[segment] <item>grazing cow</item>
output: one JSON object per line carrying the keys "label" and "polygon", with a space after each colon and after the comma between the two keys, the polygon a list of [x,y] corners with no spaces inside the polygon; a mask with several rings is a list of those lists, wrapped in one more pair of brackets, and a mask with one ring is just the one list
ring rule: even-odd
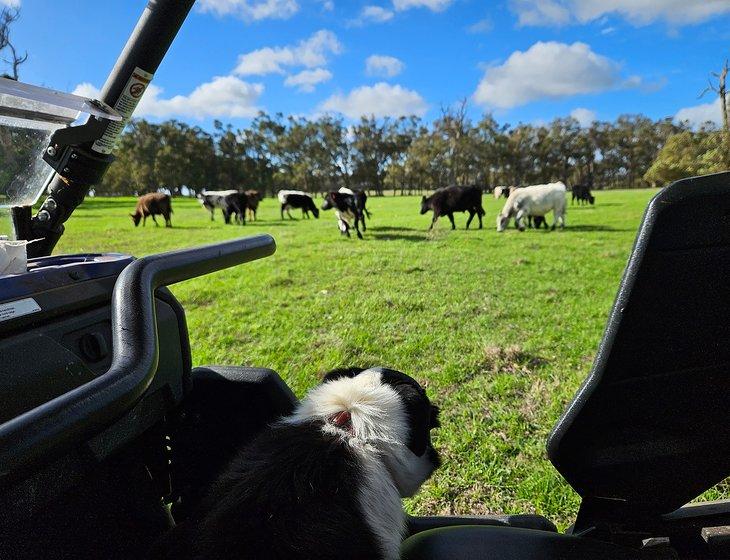
{"label": "grazing cow", "polygon": [[475,186],[459,187],[458,185],[436,190],[429,198],[423,196],[421,206],[421,215],[426,214],[429,210],[433,210],[433,218],[429,230],[431,230],[440,216],[448,216],[452,226],[452,230],[456,229],[453,212],[470,212],[466,225],[467,230],[476,214],[479,218],[479,229],[482,229],[482,218],[485,212],[482,206],[482,192],[480,188]]}
{"label": "grazing cow", "polygon": [[595,201],[595,197],[591,194],[589,185],[584,184],[578,184],[572,186],[572,194],[571,205],[574,204],[576,199],[578,200],[581,205],[587,202],[591,205],[594,205]]}
{"label": "grazing cow", "polygon": [[162,193],[151,193],[139,196],[134,214],[129,214],[136,228],[142,219],[143,228],[146,224],[146,218],[150,215],[156,226],[160,226],[155,219],[155,215],[162,215],[165,220],[165,227],[172,227],[170,216],[172,212],[170,195]]}
{"label": "grazing cow", "polygon": [[225,224],[229,224],[233,215],[235,223],[245,225],[245,214],[248,203],[247,196],[245,193],[234,190],[214,191],[208,191],[204,190],[197,196],[200,202],[211,214],[211,221],[213,221],[215,208],[221,208]]}
{"label": "grazing cow", "polygon": [[249,221],[255,221],[257,217],[257,210],[259,202],[264,198],[260,191],[256,190],[246,190],[245,194],[247,198],[247,205],[249,216]]}
{"label": "grazing cow", "polygon": [[300,208],[302,211],[302,216],[309,218],[309,211],[313,214],[315,218],[319,218],[319,212],[311,196],[302,191],[286,190],[280,190],[277,194],[281,207],[281,218],[283,221],[285,209],[290,219],[294,219],[290,213],[290,208]]}
{"label": "grazing cow", "polygon": [[553,231],[559,222],[562,229],[565,225],[566,189],[564,182],[551,183],[551,184],[531,186],[515,190],[508,199],[502,211],[497,217],[497,231],[501,232],[505,230],[511,218],[514,217],[516,226],[520,231],[524,231],[523,217],[532,216],[544,216],[552,210],[554,214],[554,222],[552,227]]}
{"label": "grazing cow", "polygon": [[350,237],[350,222],[353,222],[358,238],[363,239],[363,237],[358,226],[359,221],[363,224],[363,230],[365,229],[364,214],[363,210],[358,202],[357,195],[332,191],[326,194],[322,209],[324,210],[335,209],[335,213],[338,220],[338,226],[342,234]]}
{"label": "grazing cow", "polygon": [[338,191],[339,193],[348,194],[354,196],[357,204],[361,211],[363,215],[362,223],[363,227],[363,231],[366,231],[366,226],[364,218],[366,215],[369,220],[371,218],[371,214],[366,206],[367,200],[367,195],[364,190],[357,189],[353,190],[346,187],[341,187]]}

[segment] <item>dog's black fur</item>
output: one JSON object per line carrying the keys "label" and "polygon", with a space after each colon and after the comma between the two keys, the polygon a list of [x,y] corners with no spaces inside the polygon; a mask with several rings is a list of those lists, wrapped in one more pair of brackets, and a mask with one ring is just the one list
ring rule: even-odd
{"label": "dog's black fur", "polygon": [[[364,479],[363,466],[354,449],[341,436],[323,430],[326,420],[318,417],[301,424],[277,422],[262,433],[240,453],[203,502],[199,511],[173,529],[158,542],[151,553],[152,559],[181,560],[377,560],[384,557],[377,537],[365,521],[356,495]],[[399,394],[409,418],[410,436],[407,445],[419,457],[426,453],[436,469],[440,460],[430,441],[430,429],[438,426],[438,409],[431,405],[423,389],[409,376],[393,370],[379,369],[382,383],[387,383]],[[325,382],[344,377],[353,377],[365,370],[357,368],[332,370],[324,378]]]}

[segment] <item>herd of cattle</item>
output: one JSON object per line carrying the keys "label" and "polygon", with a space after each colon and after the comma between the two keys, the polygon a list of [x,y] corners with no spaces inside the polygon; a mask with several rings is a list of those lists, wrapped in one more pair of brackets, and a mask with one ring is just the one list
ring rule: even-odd
{"label": "herd of cattle", "polygon": [[[567,188],[563,182],[521,187],[498,186],[492,191],[495,198],[506,197],[506,203],[497,217],[497,232],[503,232],[513,218],[518,230],[523,231],[528,227],[548,227],[546,216],[552,211],[554,220],[551,228],[565,227],[566,198]],[[467,230],[476,216],[481,230],[483,226],[482,219],[485,213],[482,203],[483,190],[476,186],[451,186],[437,190],[430,196],[421,198],[421,215],[433,211],[430,231],[442,215],[449,218],[452,229],[456,229],[453,214],[457,212],[469,212],[466,224]],[[259,191],[224,190],[220,191],[204,191],[197,196],[200,203],[210,214],[213,221],[216,208],[221,211],[226,224],[234,223],[245,225],[246,219],[255,220],[259,203],[263,197]],[[321,210],[334,210],[340,232],[350,237],[350,230],[354,229],[359,239],[363,238],[362,232],[366,230],[366,216],[369,220],[371,216],[367,208],[367,193],[343,187],[325,194]],[[164,218],[166,227],[171,227],[171,197],[163,193],[151,193],[139,197],[135,211],[131,216],[136,227],[141,222],[144,227],[148,215],[158,226],[155,216],[160,215]],[[302,191],[282,190],[277,193],[282,221],[285,213],[292,220],[291,209],[300,209],[303,217],[310,218],[310,214],[319,219],[319,211],[312,196]],[[595,198],[587,185],[573,185],[571,203],[594,204]]]}

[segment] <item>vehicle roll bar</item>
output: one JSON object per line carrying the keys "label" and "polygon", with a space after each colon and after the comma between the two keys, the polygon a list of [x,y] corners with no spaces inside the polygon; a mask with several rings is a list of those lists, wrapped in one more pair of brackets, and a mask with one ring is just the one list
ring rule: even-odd
{"label": "vehicle roll bar", "polygon": [[275,253],[275,240],[270,235],[259,235],[211,245],[148,256],[132,262],[119,276],[113,290],[111,306],[111,319],[113,348],[111,365],[108,371],[93,380],[20,415],[0,425],[0,483],[8,476],[33,465],[64,445],[80,441],[109,425],[132,407],[149,387],[157,370],[159,350],[154,293],[157,288],[265,257]]}

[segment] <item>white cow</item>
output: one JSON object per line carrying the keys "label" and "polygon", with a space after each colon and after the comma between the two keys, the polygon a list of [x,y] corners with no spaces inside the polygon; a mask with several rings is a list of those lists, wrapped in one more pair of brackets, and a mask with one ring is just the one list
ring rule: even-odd
{"label": "white cow", "polygon": [[544,216],[552,210],[554,214],[553,230],[559,224],[562,229],[565,225],[566,197],[566,185],[561,182],[531,186],[515,190],[510,195],[497,219],[497,231],[501,232],[505,230],[511,218],[514,217],[516,225],[522,232],[525,228],[523,221],[527,216]]}

